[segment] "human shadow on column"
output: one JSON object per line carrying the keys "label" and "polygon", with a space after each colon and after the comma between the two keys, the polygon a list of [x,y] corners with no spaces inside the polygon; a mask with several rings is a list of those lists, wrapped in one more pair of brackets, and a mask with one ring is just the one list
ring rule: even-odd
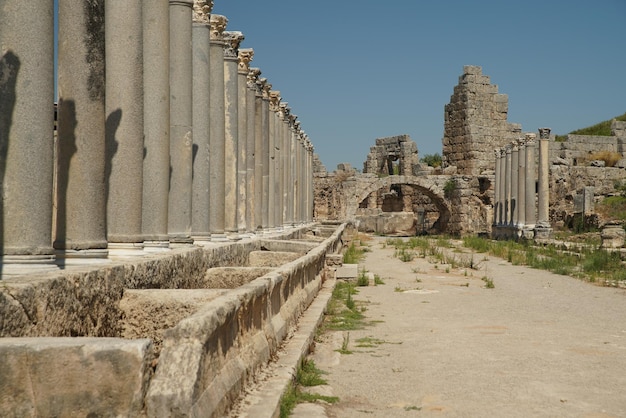
{"label": "human shadow on column", "polygon": [[112,171],[112,160],[118,150],[119,143],[116,139],[116,133],[120,125],[122,117],[122,110],[119,108],[109,114],[105,123],[105,148],[106,152],[105,157],[105,184],[104,188],[105,192],[105,229],[108,233],[108,208],[110,184],[110,178]]}
{"label": "human shadow on column", "polygon": [[[70,165],[72,157],[76,154],[77,150],[75,131],[77,125],[76,110],[76,106],[74,100],[66,100],[60,99],[58,106],[58,126],[57,181],[56,205],[57,209],[56,229],[55,238],[53,245],[55,249],[62,250],[67,250],[67,195],[69,180]],[[65,257],[58,257],[57,264],[61,269],[65,269]]]}
{"label": "human shadow on column", "polygon": [[4,181],[6,166],[6,162],[8,147],[9,135],[12,124],[12,118],[16,100],[16,90],[17,78],[20,67],[20,62],[19,57],[9,50],[0,59],[0,280],[2,279],[4,251]]}

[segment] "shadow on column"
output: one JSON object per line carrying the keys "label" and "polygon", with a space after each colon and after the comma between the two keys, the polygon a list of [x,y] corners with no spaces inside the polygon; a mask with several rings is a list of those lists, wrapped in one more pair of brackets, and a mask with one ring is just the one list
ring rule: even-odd
{"label": "shadow on column", "polygon": [[107,118],[105,124],[105,148],[106,152],[105,157],[105,183],[104,187],[105,193],[105,229],[108,235],[108,209],[110,185],[110,178],[112,171],[112,161],[118,149],[119,143],[116,139],[116,133],[120,125],[122,116],[122,109],[115,109]]}
{"label": "shadow on column", "polygon": [[2,279],[4,251],[4,181],[6,166],[6,162],[8,147],[9,135],[12,124],[12,118],[16,100],[16,91],[17,77],[20,67],[20,59],[10,50],[4,54],[0,60],[0,280]]}
{"label": "shadow on column", "polygon": [[[67,193],[69,181],[69,175],[71,159],[77,151],[75,130],[78,123],[76,117],[76,106],[74,100],[64,100],[60,99],[58,106],[58,127],[58,149],[57,158],[58,162],[57,177],[57,214],[55,239],[53,245],[55,249],[64,250],[68,249],[67,244]],[[61,270],[65,268],[65,257],[61,257],[57,259],[57,264]]]}

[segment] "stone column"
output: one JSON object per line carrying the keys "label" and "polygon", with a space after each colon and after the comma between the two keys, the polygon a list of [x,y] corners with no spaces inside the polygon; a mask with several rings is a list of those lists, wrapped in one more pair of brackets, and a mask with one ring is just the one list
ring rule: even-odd
{"label": "stone column", "polygon": [[54,246],[57,250],[57,262],[61,265],[74,261],[106,261],[108,255],[106,235],[105,162],[105,106],[104,1],[96,0],[88,7],[84,7],[84,2],[77,0],[60,0],[59,5],[58,123],[57,182],[56,204],[57,212]]}
{"label": "stone column", "polygon": [[494,183],[494,213],[493,226],[498,226],[500,223],[500,204],[501,206],[500,197],[500,192],[499,188],[500,184],[499,177],[501,168],[500,149],[494,149],[495,157]]}
{"label": "stone column", "polygon": [[240,32],[224,32],[224,38],[226,45],[224,52],[224,69],[225,119],[225,199],[224,203],[225,225],[225,230],[229,239],[234,240],[240,239],[238,231],[238,164],[239,120],[239,99],[238,76],[238,49],[245,36]]}
{"label": "stone column", "polygon": [[144,130],[144,141],[145,155],[143,161],[142,224],[145,251],[163,251],[169,247],[168,226],[168,217],[170,170],[170,122],[169,45],[170,40],[169,29],[169,0],[158,0],[150,2],[143,2],[142,14],[143,36]]}
{"label": "stone column", "polygon": [[191,237],[196,244],[205,244],[210,241],[210,226],[209,222],[210,204],[209,184],[210,156],[209,138],[210,133],[210,15],[212,8],[212,3],[196,0],[193,9],[192,42],[192,110],[193,148],[191,227]]}
{"label": "stone column", "polygon": [[268,229],[274,231],[278,225],[276,222],[276,216],[278,208],[277,201],[278,189],[276,186],[275,170],[276,168],[277,154],[276,150],[278,141],[277,138],[278,132],[277,113],[279,109],[280,95],[279,91],[270,90],[268,93],[269,97],[269,136],[268,134],[269,160],[268,189]]}
{"label": "stone column", "polygon": [[282,111],[280,107],[280,103],[281,99],[279,91],[270,91],[270,103],[273,111],[272,116],[274,129],[273,130],[272,153],[271,172],[270,177],[272,182],[270,186],[273,191],[270,195],[271,203],[273,207],[273,215],[272,224],[275,229],[282,229],[282,195],[283,191],[281,187],[281,173],[282,129]]}
{"label": "stone column", "polygon": [[302,206],[301,201],[303,185],[302,178],[302,132],[300,128],[300,122],[297,122],[297,126],[298,132],[296,137],[295,150],[295,170],[296,182],[295,180],[296,187],[294,208],[295,210],[294,219],[297,224],[302,224]]}
{"label": "stone column", "polygon": [[307,188],[306,171],[306,146],[307,138],[303,131],[301,139],[301,167],[300,182],[301,186],[300,199],[300,223],[305,223],[306,219],[306,197],[308,192]]}
{"label": "stone column", "polygon": [[254,161],[254,226],[256,233],[262,232],[262,218],[263,208],[262,204],[263,196],[263,134],[264,130],[263,117],[262,80],[260,77],[261,71],[257,68],[252,68],[251,71],[254,75],[255,85],[255,126],[254,130],[255,134]]}
{"label": "stone column", "polygon": [[210,36],[210,115],[210,172],[209,184],[210,206],[210,223],[211,241],[226,241],[225,226],[225,106],[224,81],[224,51],[225,43],[223,37],[223,33],[226,27],[227,21],[226,17],[219,15],[211,15],[210,20],[211,27]]}
{"label": "stone column", "polygon": [[141,0],[105,1],[106,76],[106,93],[105,98],[106,116],[106,176],[108,180],[107,217],[107,232],[111,256],[130,256],[143,254],[142,216],[144,136],[143,125],[143,85],[142,4]]}
{"label": "stone column", "polygon": [[536,167],[535,160],[535,134],[531,133],[525,134],[526,144],[526,187],[525,185],[526,195],[525,199],[526,203],[526,212],[525,216],[526,222],[526,229],[532,229],[535,227],[536,217],[536,200],[535,196],[536,191],[535,168]]}
{"label": "stone column", "polygon": [[296,157],[297,145],[298,125],[300,123],[296,121],[297,117],[296,115],[290,114],[291,129],[289,149],[290,157],[290,169],[289,176],[291,188],[289,195],[289,219],[291,226],[295,226],[297,221],[296,216],[296,208],[297,182],[297,178],[296,174],[297,168],[297,161]]}
{"label": "stone column", "polygon": [[22,263],[44,269],[55,269],[52,242],[53,139],[54,122],[53,117],[54,86],[53,67],[53,1],[47,1],[34,4],[16,0],[3,0],[0,9],[4,12],[0,26],[0,238],[2,258],[0,276],[20,272]]}
{"label": "stone column", "polygon": [[261,81],[262,96],[261,101],[261,123],[262,145],[262,198],[261,202],[262,208],[261,219],[263,231],[269,231],[269,223],[270,215],[269,200],[270,202],[269,193],[270,154],[269,131],[269,92],[271,88],[271,84],[267,83],[267,79],[263,78]]}
{"label": "stone column", "polygon": [[539,128],[539,156],[538,179],[538,215],[536,230],[536,236],[540,238],[548,238],[551,232],[549,217],[549,152],[550,128]]}
{"label": "stone column", "polygon": [[513,141],[511,145],[511,214],[511,218],[510,222],[511,226],[516,226],[519,220],[518,182],[519,172],[519,150],[518,146],[517,141]]}
{"label": "stone column", "polygon": [[500,206],[499,215],[499,225],[502,226],[506,224],[507,197],[506,196],[506,150],[504,147],[500,149],[500,161],[499,184]]}
{"label": "stone column", "polygon": [[280,104],[283,117],[283,137],[282,141],[283,147],[283,151],[281,155],[283,169],[282,176],[282,180],[285,185],[283,189],[283,204],[282,202],[283,210],[282,221],[283,227],[287,227],[291,226],[291,222],[289,220],[289,198],[293,190],[291,185],[289,176],[291,163],[290,150],[290,140],[291,136],[290,121],[290,110],[286,101]]}
{"label": "stone column", "polygon": [[248,130],[249,124],[249,90],[247,84],[247,78],[249,71],[249,64],[253,57],[253,49],[239,49],[238,54],[238,68],[239,124],[238,129],[239,133],[237,166],[238,172],[237,178],[238,184],[237,219],[238,233],[243,237],[251,237],[248,233],[250,231],[248,215],[249,211],[248,192],[249,188],[248,183],[248,176],[249,134]]}
{"label": "stone column", "polygon": [[170,0],[170,167],[170,186],[168,212],[168,230],[171,243],[184,244],[194,243],[191,237],[191,226],[192,194],[193,187],[192,178],[193,142],[192,126],[193,120],[193,89],[192,30],[192,0]]}
{"label": "stone column", "polygon": [[525,216],[526,210],[526,153],[525,140],[521,138],[518,141],[519,156],[518,159],[518,177],[517,181],[518,187],[518,197],[517,224],[518,230],[522,230],[526,222]]}
{"label": "stone column", "polygon": [[508,226],[511,222],[512,218],[511,185],[511,171],[512,149],[510,144],[505,146],[505,215],[504,224]]}
{"label": "stone column", "polygon": [[284,222],[284,197],[285,183],[283,174],[285,161],[284,157],[285,153],[284,141],[285,135],[284,113],[279,101],[276,117],[277,135],[276,141],[277,155],[275,165],[275,179],[277,192],[275,197],[276,201],[276,210],[275,223],[278,229],[282,231]]}
{"label": "stone column", "polygon": [[[256,95],[257,89],[256,78],[258,73],[250,69],[247,76],[247,90],[246,94],[247,114],[247,123],[246,178],[246,193],[247,197],[246,214],[246,224],[248,233],[252,235],[256,229],[257,224],[255,216],[257,202],[256,197],[255,157],[256,135]],[[252,56],[254,52],[250,49]]]}

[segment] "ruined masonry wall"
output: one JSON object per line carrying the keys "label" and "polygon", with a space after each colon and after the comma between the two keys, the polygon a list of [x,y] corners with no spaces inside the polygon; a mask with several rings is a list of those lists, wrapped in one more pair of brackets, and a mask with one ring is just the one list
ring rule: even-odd
{"label": "ruined masonry wall", "polygon": [[449,104],[445,105],[444,120],[443,157],[445,166],[456,166],[459,174],[470,175],[478,175],[487,170],[493,170],[495,166],[495,159],[493,150],[504,145],[517,137],[521,132],[521,126],[507,122],[508,104],[508,96],[504,94],[499,94],[497,85],[491,84],[488,76],[482,75],[482,67],[474,66],[464,66],[464,73],[459,78],[459,83],[455,88]]}

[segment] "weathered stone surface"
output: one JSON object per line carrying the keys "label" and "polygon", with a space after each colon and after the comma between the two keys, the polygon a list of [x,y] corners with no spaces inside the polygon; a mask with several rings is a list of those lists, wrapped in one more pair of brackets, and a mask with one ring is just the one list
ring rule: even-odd
{"label": "weathered stone surface", "polygon": [[601,248],[620,248],[624,246],[626,234],[625,230],[621,224],[606,224],[602,230],[601,235]]}
{"label": "weathered stone surface", "polygon": [[358,277],[358,264],[344,264],[337,268],[335,275],[336,279],[354,279]]}
{"label": "weathered stone surface", "polygon": [[254,251],[249,254],[249,266],[256,267],[277,267],[283,264],[293,261],[300,257],[302,253],[278,251]]}
{"label": "weathered stone surface", "polygon": [[272,268],[268,267],[216,267],[207,270],[202,286],[206,288],[226,288],[233,289],[245,284],[272,271]]}
{"label": "weathered stone surface", "polygon": [[141,338],[150,338],[153,342],[154,355],[159,356],[164,331],[177,325],[180,321],[196,312],[210,301],[223,294],[226,290],[200,289],[145,289],[143,290],[124,290],[124,296],[120,302],[120,309],[122,313],[121,326],[121,336],[128,339]]}
{"label": "weathered stone surface", "polygon": [[359,230],[367,232],[380,233],[380,234],[389,235],[399,234],[404,235],[416,235],[416,214],[412,212],[383,212],[383,213],[371,215],[363,215],[357,216],[359,223]]}
{"label": "weathered stone surface", "polygon": [[150,340],[125,340],[114,338],[2,338],[0,342],[0,415],[4,417],[42,416],[57,417],[81,416],[132,417],[140,416],[143,409],[143,401],[151,371],[152,352]]}

